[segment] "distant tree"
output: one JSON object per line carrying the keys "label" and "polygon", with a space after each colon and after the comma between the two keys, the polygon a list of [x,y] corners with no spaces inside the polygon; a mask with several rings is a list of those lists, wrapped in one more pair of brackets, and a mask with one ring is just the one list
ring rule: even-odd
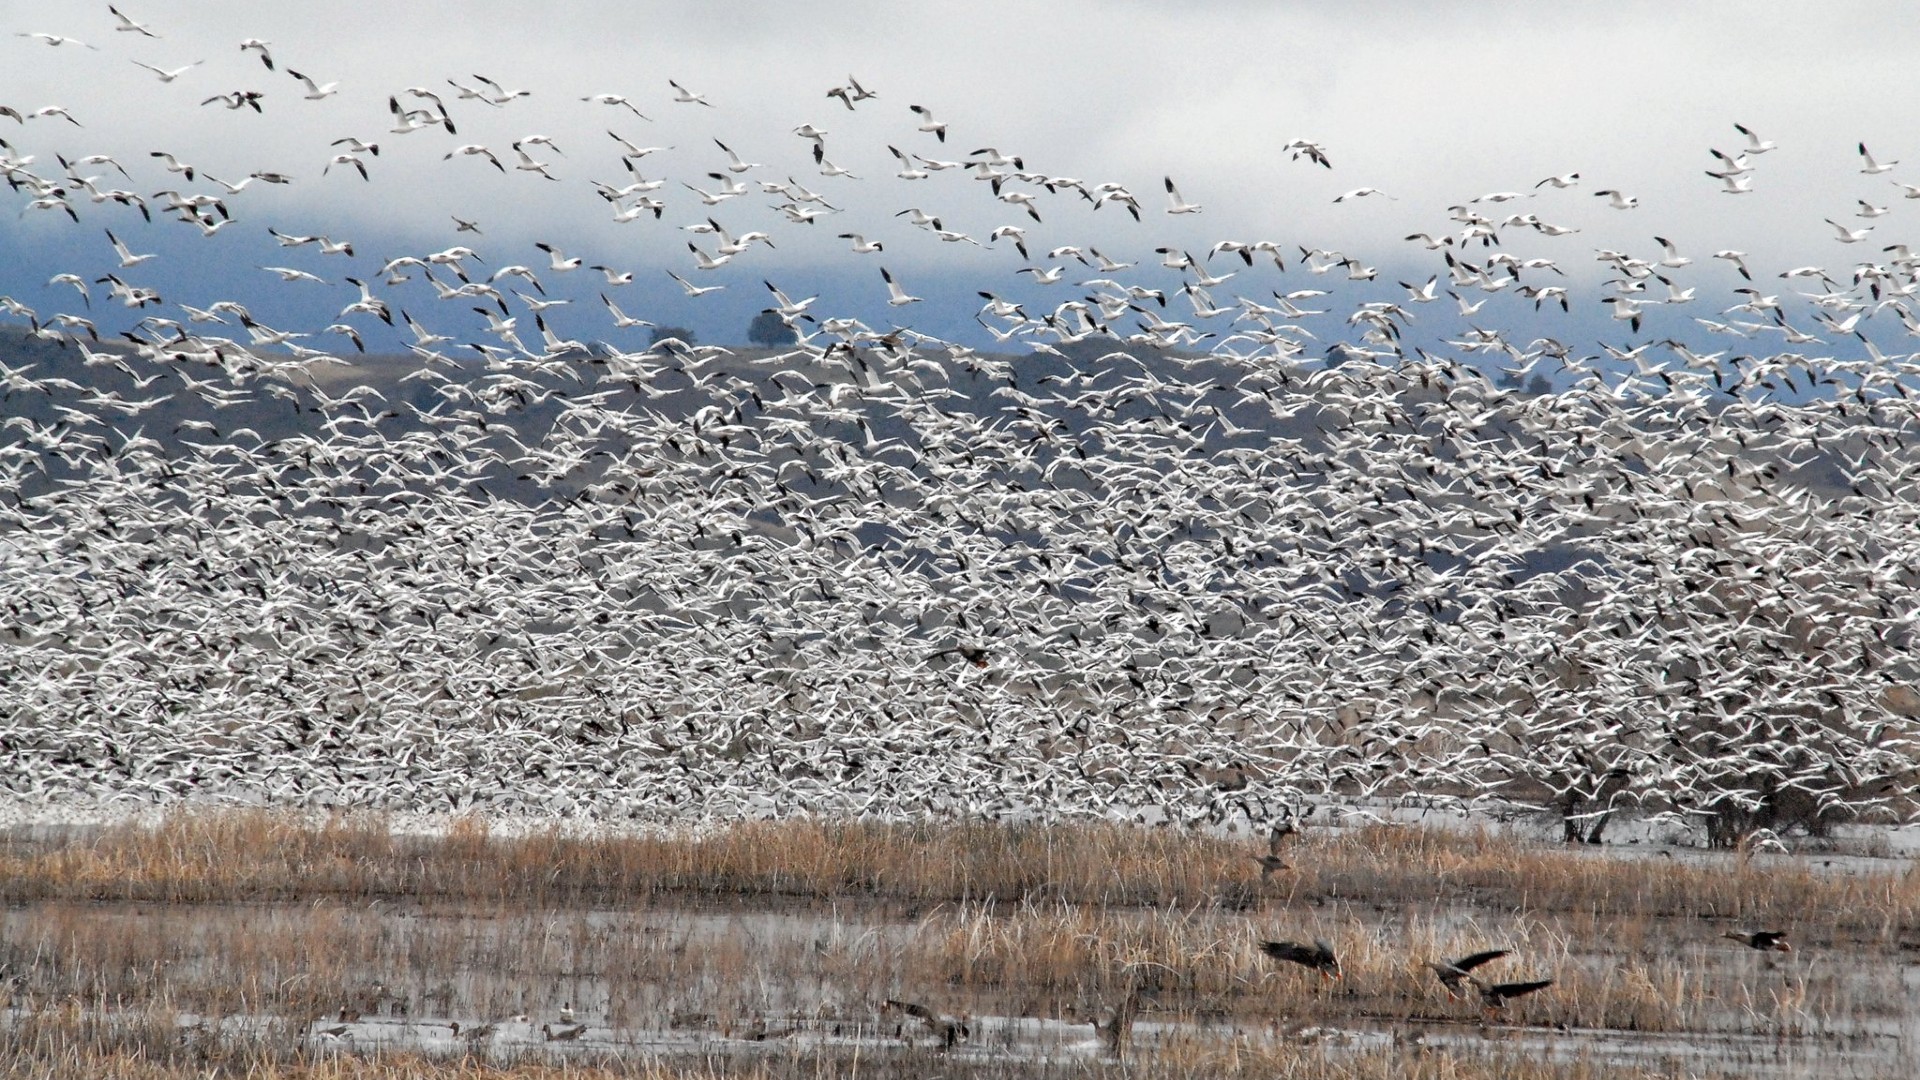
{"label": "distant tree", "polygon": [[657,344],[661,341],[668,338],[674,338],[688,345],[697,344],[695,332],[687,328],[675,326],[664,326],[651,329],[650,344]]}
{"label": "distant tree", "polygon": [[786,324],[778,313],[772,310],[764,310],[754,317],[749,326],[747,333],[748,341],[755,345],[771,348],[792,345],[798,341],[798,334],[792,327]]}
{"label": "distant tree", "polygon": [[1527,392],[1533,395],[1539,396],[1551,393],[1552,389],[1551,383],[1543,375],[1535,373],[1527,384]]}

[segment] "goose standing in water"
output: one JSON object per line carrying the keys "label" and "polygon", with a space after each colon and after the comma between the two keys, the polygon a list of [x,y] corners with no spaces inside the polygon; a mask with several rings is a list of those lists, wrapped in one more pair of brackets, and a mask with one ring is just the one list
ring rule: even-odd
{"label": "goose standing in water", "polygon": [[970,1030],[963,1016],[957,1018],[943,1016],[923,1004],[889,999],[882,1004],[884,1009],[897,1011],[921,1021],[929,1031],[941,1039],[943,1048],[950,1049],[960,1041],[970,1037]]}

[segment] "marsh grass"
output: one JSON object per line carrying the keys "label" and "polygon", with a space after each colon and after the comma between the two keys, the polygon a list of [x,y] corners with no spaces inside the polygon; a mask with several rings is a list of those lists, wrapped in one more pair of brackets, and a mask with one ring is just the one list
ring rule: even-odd
{"label": "marsh grass", "polygon": [[[699,834],[499,836],[471,818],[436,836],[399,835],[377,816],[309,821],[281,814],[189,813],[47,841],[0,842],[0,963],[16,1012],[0,1039],[3,1058],[48,1063],[47,1075],[87,1075],[77,1064],[149,1052],[156,1077],[186,1060],[243,1075],[330,1075],[310,1031],[342,1010],[423,1023],[550,1015],[563,1000],[610,1029],[688,1028],[730,1038],[774,1025],[830,1024],[879,1035],[878,1004],[890,998],[924,1001],[948,1013],[1089,1021],[1137,992],[1144,1020],[1276,1031],[1389,1023],[1474,1031],[1483,1021],[1477,1001],[1449,999],[1423,963],[1497,946],[1515,951],[1487,973],[1498,980],[1553,977],[1551,990],[1512,1003],[1493,1029],[1853,1037],[1905,1007],[1898,967],[1881,954],[1911,920],[1918,890],[1911,872],[1822,874],[1803,864],[1719,856],[1700,863],[1599,857],[1495,836],[1388,827],[1304,838],[1287,853],[1294,867],[1262,882],[1251,842],[1128,827],[751,823]],[[1364,1052],[1284,1056],[1215,1035],[1154,1042],[1152,1075],[1524,1077],[1638,1074],[1404,1054],[1395,1073]],[[536,1063],[441,1062],[378,1051],[367,1075],[544,1075]],[[1334,982],[1262,955],[1260,940],[1319,938],[1335,946],[1346,977]],[[1065,1059],[994,1071],[956,1058],[929,1063],[941,1075],[1132,1075],[1126,1066]],[[845,1064],[825,1052],[708,1064],[726,1075],[838,1075]],[[1787,924],[1803,951],[1777,961],[1718,938],[1729,922]],[[635,1056],[616,1065],[626,1075],[694,1075]],[[172,1021],[181,1012],[214,1018],[214,1026],[182,1035]],[[574,1058],[551,1075],[601,1075]],[[221,1017],[250,1017],[255,1026],[233,1031]]]}
{"label": "marsh grass", "polygon": [[284,1042],[178,1030],[152,1020],[116,1021],[112,1032],[77,1008],[30,1018],[0,1030],[0,1061],[8,1075],[28,1075],[45,1080],[223,1080],[775,1080],[817,1080],[824,1077],[941,1077],[950,1080],[1124,1080],[1145,1076],[1170,1080],[1655,1080],[1714,1080],[1724,1074],[1712,1071],[1609,1066],[1586,1060],[1555,1063],[1536,1053],[1495,1047],[1473,1052],[1435,1051],[1418,1045],[1356,1051],[1298,1042],[1228,1043],[1180,1039],[1161,1046],[1153,1056],[1126,1060],[1079,1057],[1041,1063],[955,1056],[921,1048],[879,1052],[794,1045],[781,1052],[748,1058],[562,1057],[535,1052],[495,1062],[471,1054],[434,1055],[403,1051],[364,1055],[296,1047]]}
{"label": "marsh grass", "polygon": [[782,821],[653,834],[576,833],[560,828],[517,836],[492,836],[483,820],[467,817],[437,836],[396,834],[378,815],[339,816],[321,822],[264,811],[180,811],[149,825],[125,824],[51,843],[0,840],[0,900],[81,899],[185,903],[330,898],[452,900],[542,908],[627,905],[653,898],[792,901],[1020,904],[1051,900],[1085,907],[1246,908],[1307,902],[1444,903],[1508,911],[1587,912],[1596,915],[1780,922],[1798,912],[1821,911],[1825,929],[1852,942],[1891,944],[1904,927],[1920,925],[1920,873],[1904,869],[1827,874],[1805,859],[1759,860],[1735,854],[1692,860],[1629,858],[1541,845],[1501,834],[1380,826],[1305,837],[1287,855],[1293,867],[1262,883],[1252,857],[1262,847],[1244,840],[1119,824],[1032,825]]}
{"label": "marsh grass", "polygon": [[[1468,1026],[1481,1022],[1477,1001],[1450,999],[1422,963],[1497,946],[1515,952],[1485,973],[1499,980],[1552,976],[1552,990],[1510,1005],[1502,1023],[1640,1031],[1799,1035],[1851,1031],[1902,1008],[1897,966],[1791,961],[1779,964],[1671,921],[1641,926],[1638,945],[1613,952],[1585,949],[1587,918],[1402,916],[1336,906],[1246,915],[1217,909],[1099,909],[1052,901],[946,906],[909,921],[819,913],[697,915],[643,906],[625,911],[432,910],[340,902],[166,906],[41,903],[5,914],[0,955],[16,1000],[40,1010],[71,1001],[154,1002],[208,1016],[276,1016],[297,1031],[346,1009],[371,1016],[474,1022],[517,1014],[547,1015],[565,1000],[610,1028],[661,1026],[678,1016],[694,1027],[732,1033],[769,1022],[830,1020],[875,1025],[878,1005],[889,998],[930,1002],[944,1011],[1086,1020],[1136,990],[1149,1017],[1298,1025],[1412,1021]],[[1261,954],[1259,941],[1327,939],[1341,958],[1345,977],[1335,982]]]}

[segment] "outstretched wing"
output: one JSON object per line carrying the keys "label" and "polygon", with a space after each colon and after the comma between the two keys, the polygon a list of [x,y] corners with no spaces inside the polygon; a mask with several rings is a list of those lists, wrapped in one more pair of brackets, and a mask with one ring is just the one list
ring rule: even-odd
{"label": "outstretched wing", "polygon": [[1497,949],[1478,952],[1449,962],[1449,966],[1461,972],[1468,972],[1496,959],[1509,955],[1510,950],[1504,949]]}
{"label": "outstretched wing", "polygon": [[1291,962],[1318,969],[1334,966],[1335,960],[1331,947],[1322,942],[1316,942],[1312,945],[1283,941],[1267,941],[1260,944],[1261,951],[1275,959]]}
{"label": "outstretched wing", "polygon": [[1553,979],[1483,985],[1484,992],[1492,999],[1502,1001],[1532,993],[1553,985]]}

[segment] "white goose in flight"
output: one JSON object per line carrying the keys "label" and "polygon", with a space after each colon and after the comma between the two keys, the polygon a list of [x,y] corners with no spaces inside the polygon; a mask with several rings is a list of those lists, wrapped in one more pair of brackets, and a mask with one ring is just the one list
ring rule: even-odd
{"label": "white goose in flight", "polygon": [[317,84],[314,80],[298,71],[288,68],[286,72],[306,86],[307,92],[304,96],[304,100],[322,100],[337,93],[339,85],[339,81],[329,82],[323,85]]}
{"label": "white goose in flight", "polygon": [[669,79],[668,83],[675,93],[674,102],[689,104],[699,104],[714,108],[711,102],[707,100],[704,94],[692,92],[673,79]]}
{"label": "white goose in flight", "polygon": [[206,61],[201,60],[170,70],[161,68],[135,60],[130,60],[134,65],[154,73],[162,83],[170,83]]}
{"label": "white goose in flight", "polygon": [[917,302],[921,302],[922,298],[908,295],[895,280],[887,268],[881,267],[880,271],[889,291],[888,305],[898,307]]}
{"label": "white goose in flight", "polygon": [[613,93],[599,93],[581,97],[581,101],[621,107],[626,108],[637,117],[644,120],[652,120],[644,114],[624,95]]}
{"label": "white goose in flight", "polygon": [[1168,214],[1177,215],[1197,213],[1202,211],[1203,207],[1199,204],[1188,202],[1181,195],[1173,180],[1169,176],[1165,178],[1165,189],[1169,197]]}
{"label": "white goose in flight", "polygon": [[1860,173],[1868,175],[1876,175],[1890,171],[1899,161],[1892,161],[1881,162],[1876,160],[1868,150],[1863,141],[1856,147],[1863,163]]}
{"label": "white goose in flight", "polygon": [[265,67],[269,70],[274,70],[274,64],[270,52],[271,43],[257,38],[247,38],[240,42],[239,47],[241,51],[254,51],[258,53]]}
{"label": "white goose in flight", "polygon": [[119,264],[121,268],[130,268],[141,264],[158,257],[158,253],[135,254],[110,230],[106,230],[106,235],[119,258]]}
{"label": "white goose in flight", "polygon": [[115,31],[137,33],[149,38],[157,39],[162,36],[154,32],[147,26],[136,21],[117,9],[114,5],[109,4],[107,8],[116,21]]}
{"label": "white goose in flight", "polygon": [[916,130],[935,134],[938,140],[943,143],[946,139],[947,124],[938,121],[928,109],[919,105],[910,105],[909,109],[921,120]]}

